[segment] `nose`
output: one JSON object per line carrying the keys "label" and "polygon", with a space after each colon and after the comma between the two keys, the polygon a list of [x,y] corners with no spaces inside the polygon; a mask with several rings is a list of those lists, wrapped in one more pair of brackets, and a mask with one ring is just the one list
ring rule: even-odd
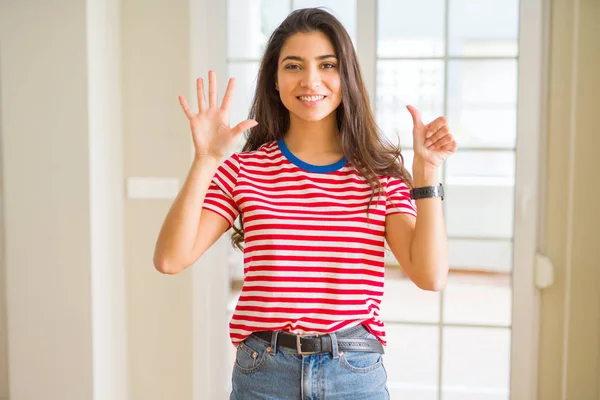
{"label": "nose", "polygon": [[317,89],[317,88],[321,87],[322,83],[320,72],[317,68],[307,68],[301,81],[301,87],[311,90]]}

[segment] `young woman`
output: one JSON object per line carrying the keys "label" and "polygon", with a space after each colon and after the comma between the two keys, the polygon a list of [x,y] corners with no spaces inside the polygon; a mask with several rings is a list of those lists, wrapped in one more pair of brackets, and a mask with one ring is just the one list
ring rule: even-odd
{"label": "young woman", "polygon": [[[244,250],[244,285],[230,324],[230,338],[238,350],[233,370],[231,399],[389,399],[382,356],[386,338],[380,311],[384,285],[384,239],[409,278],[423,290],[443,289],[448,272],[447,243],[442,212],[442,189],[438,181],[438,167],[457,147],[443,116],[425,125],[415,107],[407,106],[413,119],[414,157],[411,176],[404,167],[400,151],[389,144],[376,126],[351,40],[340,22],[322,9],[305,9],[292,12],[270,37],[260,68],[255,96],[249,119],[231,128],[227,119],[235,81],[230,79],[220,108],[217,103],[215,73],[209,72],[208,105],[205,100],[203,79],[197,81],[199,112],[193,113],[182,96],[179,100],[191,126],[196,155],[186,181],[167,216],[157,242],[154,259],[157,270],[174,275],[193,263],[224,233],[233,227],[232,244]],[[243,151],[223,159],[237,136],[250,129]],[[239,215],[240,227],[233,225]]]}

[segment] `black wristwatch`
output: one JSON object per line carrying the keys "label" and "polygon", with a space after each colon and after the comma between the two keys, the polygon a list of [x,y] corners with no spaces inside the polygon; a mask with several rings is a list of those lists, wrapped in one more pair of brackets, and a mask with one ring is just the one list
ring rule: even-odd
{"label": "black wristwatch", "polygon": [[436,186],[429,186],[417,188],[410,189],[410,195],[411,199],[415,200],[419,199],[435,197],[440,197],[443,201],[444,195],[444,191],[441,183]]}

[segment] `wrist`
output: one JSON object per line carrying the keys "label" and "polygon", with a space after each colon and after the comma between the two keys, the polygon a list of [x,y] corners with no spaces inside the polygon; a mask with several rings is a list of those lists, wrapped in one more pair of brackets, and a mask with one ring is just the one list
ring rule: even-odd
{"label": "wrist", "polygon": [[195,164],[202,165],[209,165],[214,166],[214,165],[218,166],[222,160],[218,157],[212,156],[213,155],[203,154],[195,154],[193,163]]}
{"label": "wrist", "polygon": [[415,159],[413,162],[413,183],[415,188],[429,186],[434,186],[438,185],[440,181],[439,176],[439,171],[438,167],[433,166],[427,163]]}

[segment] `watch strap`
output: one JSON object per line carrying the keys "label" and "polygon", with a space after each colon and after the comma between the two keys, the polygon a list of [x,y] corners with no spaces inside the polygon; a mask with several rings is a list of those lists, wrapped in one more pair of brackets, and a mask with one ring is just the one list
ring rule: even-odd
{"label": "watch strap", "polygon": [[411,199],[416,200],[425,198],[440,197],[443,201],[444,195],[443,185],[440,183],[439,185],[422,187],[418,188],[414,188],[410,190],[410,195]]}

